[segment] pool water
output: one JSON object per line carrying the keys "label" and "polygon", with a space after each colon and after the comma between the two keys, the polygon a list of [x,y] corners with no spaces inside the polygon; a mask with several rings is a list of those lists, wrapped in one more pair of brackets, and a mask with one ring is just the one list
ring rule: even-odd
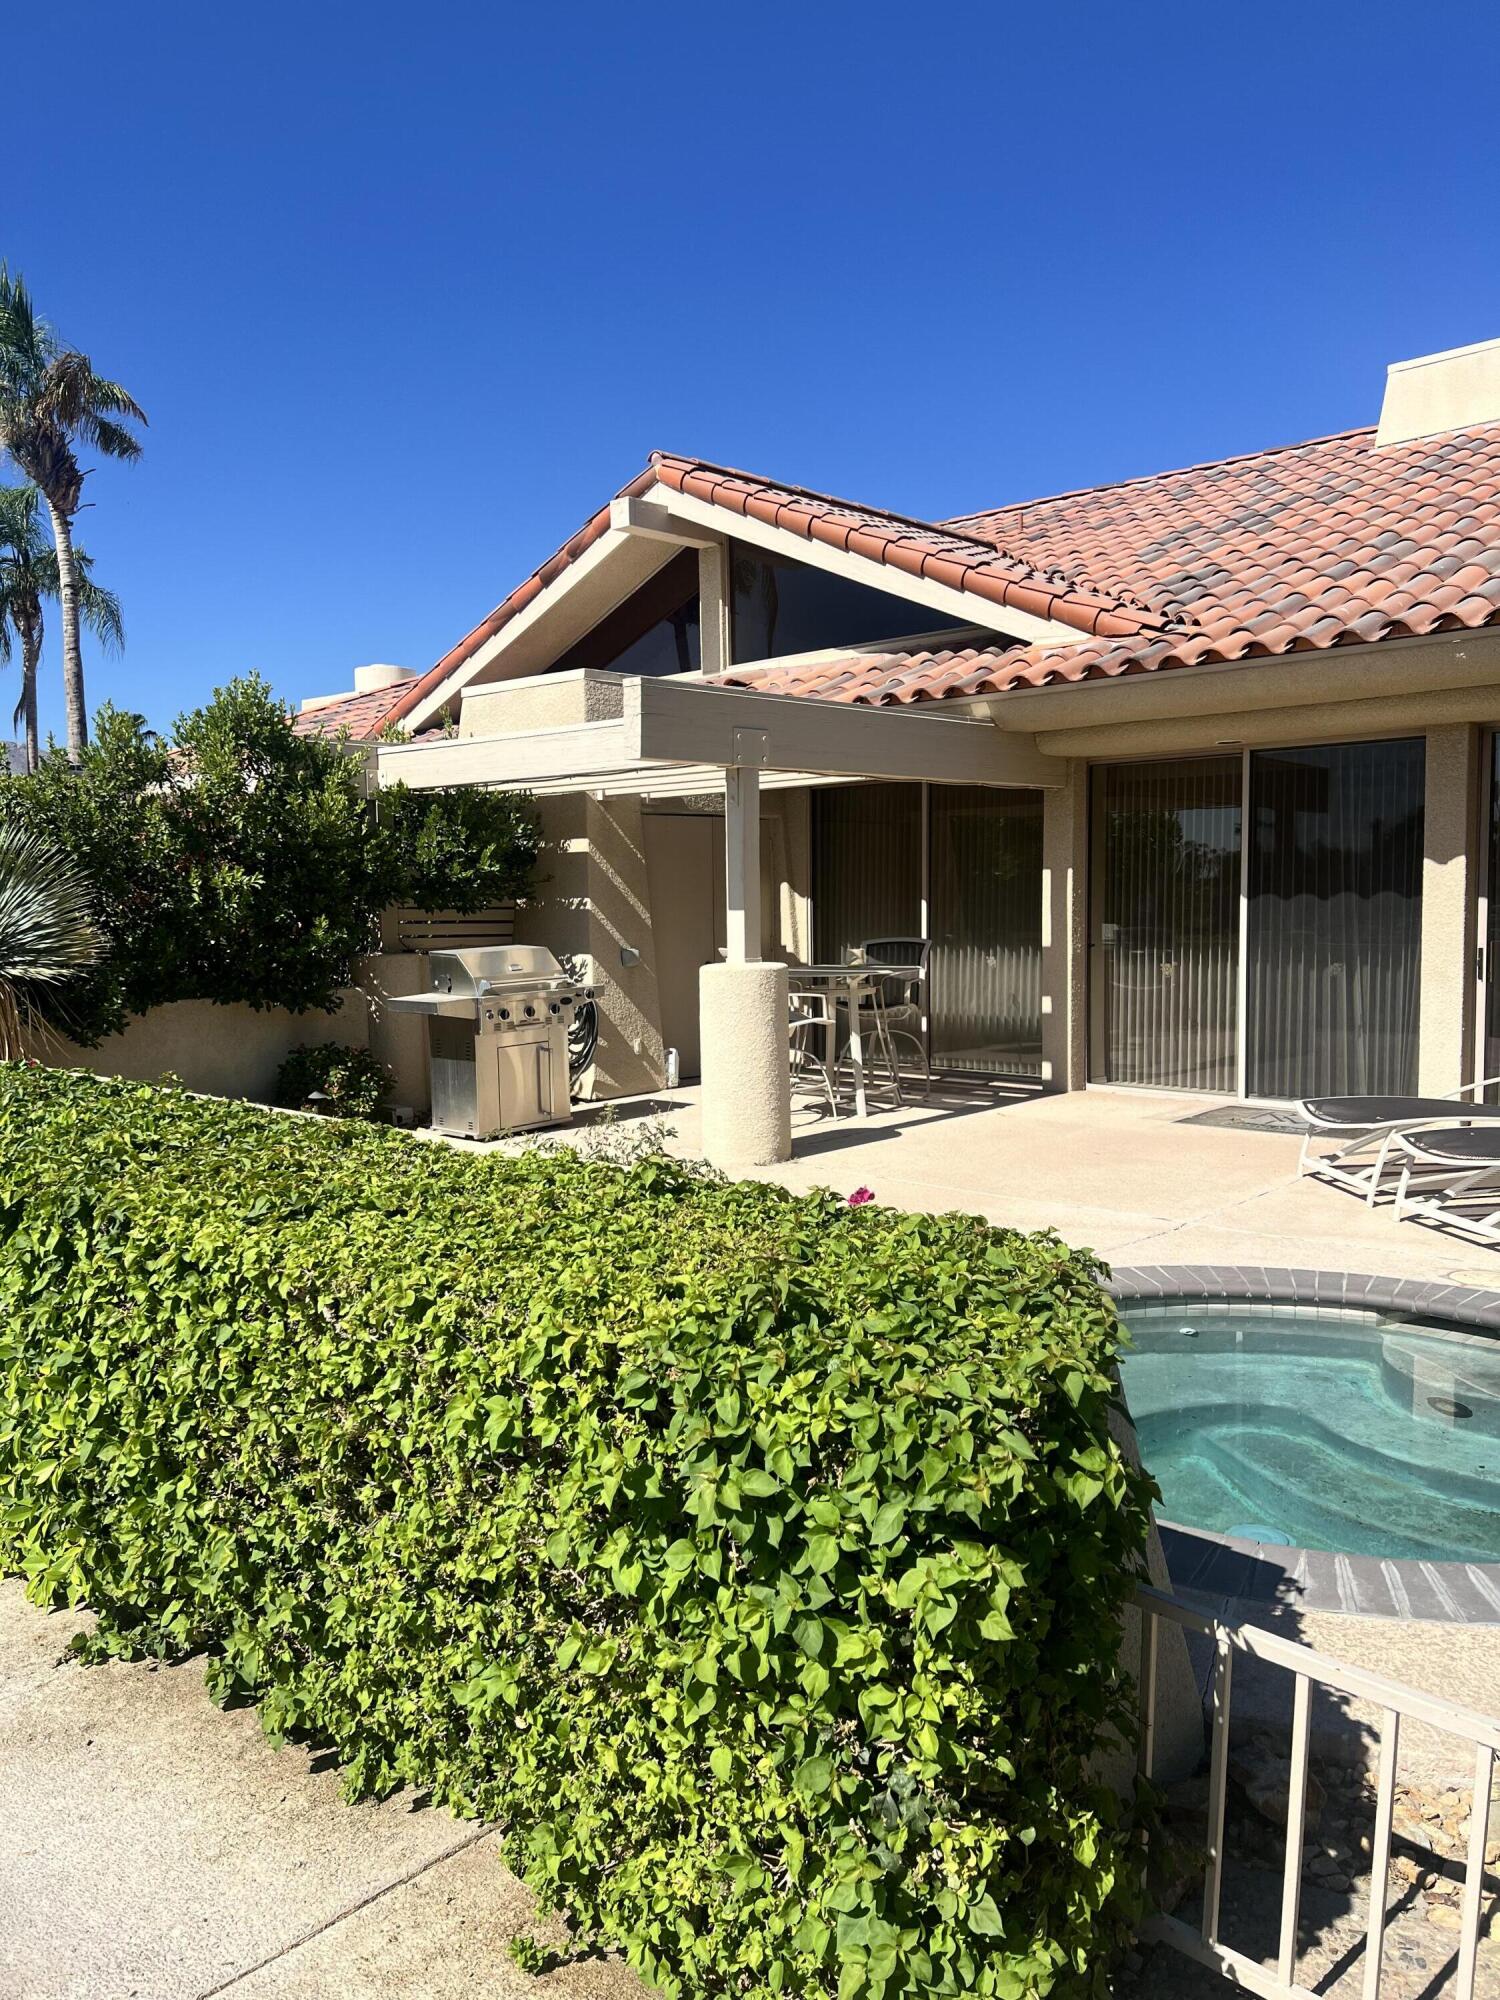
{"label": "pool water", "polygon": [[1500,1339],[1418,1326],[1385,1315],[1314,1308],[1127,1303],[1120,1308],[1135,1345],[1122,1359],[1122,1379],[1145,1465],[1162,1490],[1165,1519],[1253,1540],[1377,1557],[1500,1562]]}

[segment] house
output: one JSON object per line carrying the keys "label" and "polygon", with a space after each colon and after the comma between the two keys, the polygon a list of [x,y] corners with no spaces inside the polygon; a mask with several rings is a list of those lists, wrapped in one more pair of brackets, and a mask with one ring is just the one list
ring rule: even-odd
{"label": "house", "polygon": [[1500,828],[1500,340],[1392,365],[1375,427],[932,523],[662,453],[424,675],[373,668],[352,693],[307,704],[298,725],[377,739],[380,783],[525,785],[539,797],[552,845],[551,882],[521,933],[589,960],[603,997],[596,1089],[613,1094],[659,1085],[668,1047],[742,1106],[769,1088],[751,1024],[785,1042],[771,962],[832,958],[867,937],[931,937],[927,1024],[934,1066],[1034,1079],[1049,1091],[1103,1083],[1277,1100],[1309,1092],[1443,1090],[1500,1067],[1500,987],[1490,881]]}

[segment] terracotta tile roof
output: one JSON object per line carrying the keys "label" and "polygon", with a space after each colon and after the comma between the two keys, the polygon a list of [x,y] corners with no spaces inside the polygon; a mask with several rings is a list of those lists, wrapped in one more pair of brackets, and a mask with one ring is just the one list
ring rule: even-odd
{"label": "terracotta tile roof", "polygon": [[[1083,634],[1134,635],[1160,622],[1155,609],[1122,586],[1082,585],[1055,564],[1005,550],[992,535],[949,524],[929,523],[774,482],[705,461],[655,451],[645,469],[621,489],[618,498],[637,498],[657,483],[704,500],[732,514],[771,522],[790,532],[862,555],[905,573],[927,577],[973,593],[978,598],[1069,625]],[[609,530],[611,509],[603,507],[418,680],[401,688],[385,719],[396,722],[415,709]]]}
{"label": "terracotta tile roof", "polygon": [[964,517],[948,526],[1039,564],[1053,564],[1098,593],[1127,587],[1154,610],[1158,627],[1122,637],[1092,636],[1075,644],[852,658],[724,678],[771,690],[883,705],[1262,657],[1481,626],[1500,620],[1500,426],[1489,426],[1376,450],[1366,430]]}
{"label": "terracotta tile roof", "polygon": [[[636,498],[657,482],[724,510],[973,593],[977,598],[1055,620],[1079,632],[1077,642],[851,659],[724,677],[765,688],[852,701],[907,702],[1245,659],[1477,626],[1500,619],[1500,425],[1375,450],[1368,429],[933,523],[920,521],[673,454],[657,453],[620,494]],[[420,679],[371,696],[352,696],[297,720],[299,729],[337,730],[368,739],[409,714],[609,530],[606,505]]]}
{"label": "terracotta tile roof", "polygon": [[652,466],[662,484],[740,516],[754,519],[809,540],[871,559],[902,572],[970,592],[979,598],[1071,626],[1085,635],[1128,636],[1162,623],[1159,612],[1119,582],[1105,588],[1082,584],[1068,565],[1022,553],[987,526],[981,531],[954,524],[923,522],[697,461],[655,453]]}
{"label": "terracotta tile roof", "polygon": [[372,740],[380,734],[397,697],[407,690],[408,682],[366,693],[353,693],[336,698],[310,711],[299,711],[292,719],[293,732],[299,736],[320,735],[336,736],[345,731],[355,740]]}

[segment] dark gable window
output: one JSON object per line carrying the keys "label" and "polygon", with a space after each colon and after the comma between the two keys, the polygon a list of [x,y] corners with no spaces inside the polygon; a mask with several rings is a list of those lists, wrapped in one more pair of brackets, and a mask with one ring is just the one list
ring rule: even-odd
{"label": "dark gable window", "polygon": [[733,660],[736,664],[808,651],[933,633],[946,625],[941,613],[912,601],[859,584],[803,564],[776,558],[743,543],[731,543]]}
{"label": "dark gable window", "polygon": [[572,646],[549,670],[556,672],[592,667],[647,678],[698,671],[701,662],[697,552],[688,548],[672,558],[658,572]]}

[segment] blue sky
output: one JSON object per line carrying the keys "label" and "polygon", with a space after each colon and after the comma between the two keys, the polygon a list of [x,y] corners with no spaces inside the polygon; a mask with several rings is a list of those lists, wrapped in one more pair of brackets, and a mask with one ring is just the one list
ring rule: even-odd
{"label": "blue sky", "polygon": [[[1500,334],[1500,140],[1483,104],[1500,46],[1493,6],[990,6],[512,7],[261,0],[253,7],[85,2],[65,24],[89,49],[83,63],[59,46],[46,9],[7,22],[7,69],[42,86],[6,92],[0,247],[66,337],[130,386],[152,418],[143,463],[92,477],[79,534],[124,602],[130,644],[120,660],[88,653],[89,689],[164,722],[237,672],[259,668],[289,699],[346,686],[361,660],[427,666],[662,445],[926,516],[952,513],[1340,429],[1375,418],[1387,361]],[[55,645],[49,644],[43,725],[60,727]]]}

